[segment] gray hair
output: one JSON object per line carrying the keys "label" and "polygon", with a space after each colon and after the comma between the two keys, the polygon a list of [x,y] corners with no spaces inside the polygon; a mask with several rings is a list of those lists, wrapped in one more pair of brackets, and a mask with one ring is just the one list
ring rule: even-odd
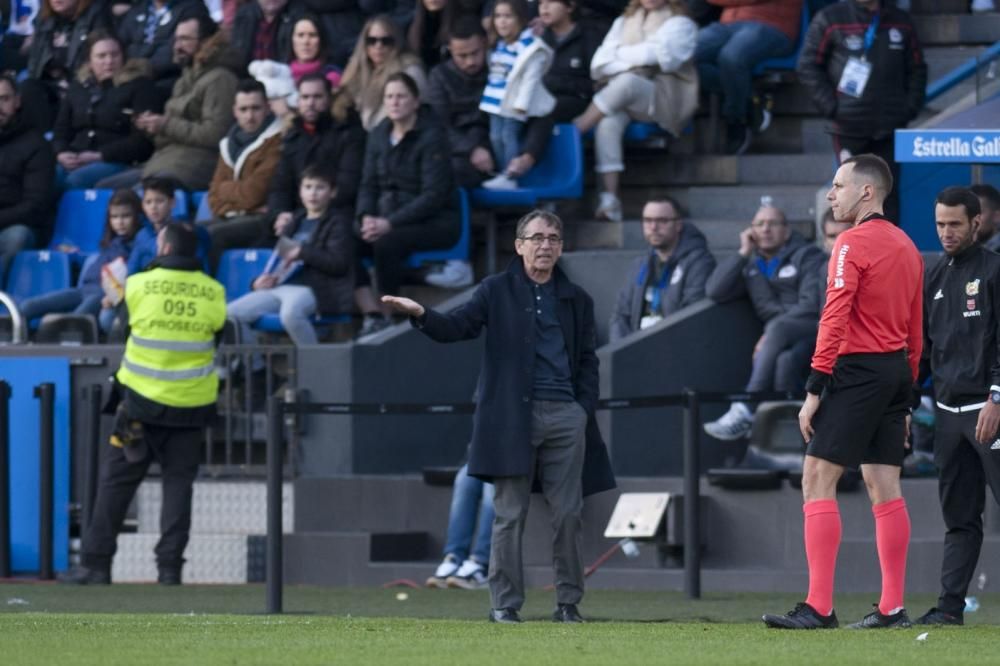
{"label": "gray hair", "polygon": [[534,209],[526,214],[518,220],[516,227],[516,238],[523,238],[524,229],[535,219],[540,219],[548,226],[554,227],[561,235],[563,228],[563,222],[559,216],[554,213],[540,209]]}

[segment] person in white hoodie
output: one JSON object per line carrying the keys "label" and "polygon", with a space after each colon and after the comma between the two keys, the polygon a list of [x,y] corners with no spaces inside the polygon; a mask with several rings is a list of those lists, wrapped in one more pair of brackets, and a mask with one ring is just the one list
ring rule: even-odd
{"label": "person in white hoodie", "polygon": [[489,56],[487,83],[481,99],[480,109],[490,115],[490,138],[499,175],[484,182],[482,186],[489,189],[515,189],[518,182],[506,171],[511,161],[521,153],[521,138],[527,118],[544,116],[552,112],[556,99],[543,87],[542,78],[551,61],[552,50],[544,40],[535,36],[528,27],[529,11],[525,0],[498,0],[494,5],[491,22],[496,38],[495,45]]}
{"label": "person in white hoodie", "polygon": [[618,221],[622,220],[622,207],[618,194],[620,173],[624,170],[622,138],[630,120],[655,123],[676,137],[696,111],[698,100],[698,77],[693,61],[697,32],[697,24],[687,16],[684,0],[631,0],[621,17],[615,21],[591,62],[591,74],[600,88],[589,107],[573,122],[582,134],[595,128],[596,171],[600,176],[600,202],[595,214],[597,218]]}

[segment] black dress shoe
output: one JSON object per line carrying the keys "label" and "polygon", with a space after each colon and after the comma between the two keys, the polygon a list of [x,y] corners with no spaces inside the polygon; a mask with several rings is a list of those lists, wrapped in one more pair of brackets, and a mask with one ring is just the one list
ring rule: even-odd
{"label": "black dress shoe", "polygon": [[78,566],[59,574],[57,578],[59,583],[73,585],[107,585],[111,583],[110,570],[94,569]]}
{"label": "black dress shoe", "polygon": [[873,612],[865,616],[861,621],[848,625],[847,628],[852,629],[871,629],[894,628],[910,628],[912,624],[904,608],[890,615],[885,615],[881,613],[876,604]]}
{"label": "black dress shoe", "polygon": [[962,614],[952,614],[935,607],[933,607],[915,621],[915,624],[922,625],[964,625],[964,618]]}
{"label": "black dress shoe", "polygon": [[157,581],[160,585],[169,586],[174,586],[181,585],[181,569],[159,569]]}
{"label": "black dress shoe", "polygon": [[553,614],[553,621],[564,623],[583,623],[584,621],[575,604],[559,604]]}
{"label": "black dress shoe", "polygon": [[499,609],[491,609],[489,616],[489,621],[494,623],[511,624],[518,624],[522,622],[517,610],[510,608],[503,608]]}
{"label": "black dress shoe", "polygon": [[762,620],[769,628],[809,630],[813,629],[836,629],[839,625],[835,612],[831,611],[829,616],[820,615],[812,606],[804,602],[797,603],[795,608],[784,615],[778,615],[766,614],[762,616]]}

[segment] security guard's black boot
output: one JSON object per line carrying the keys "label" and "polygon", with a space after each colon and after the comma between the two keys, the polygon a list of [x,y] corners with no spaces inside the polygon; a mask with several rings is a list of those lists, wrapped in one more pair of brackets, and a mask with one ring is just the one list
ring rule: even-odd
{"label": "security guard's black boot", "polygon": [[176,586],[182,584],[181,577],[181,567],[161,567],[158,572],[157,582],[161,585],[168,586]]}
{"label": "security guard's black boot", "polygon": [[58,575],[57,579],[59,583],[71,585],[107,585],[111,583],[110,570],[106,569],[90,568],[83,566],[76,566],[69,570]]}

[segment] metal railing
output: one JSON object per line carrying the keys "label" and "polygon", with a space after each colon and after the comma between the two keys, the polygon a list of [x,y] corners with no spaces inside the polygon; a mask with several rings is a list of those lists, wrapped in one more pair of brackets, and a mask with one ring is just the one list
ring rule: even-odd
{"label": "metal railing", "polygon": [[[929,103],[954,88],[974,75],[978,75],[984,65],[991,65],[1000,55],[1000,40],[978,55],[967,60],[960,65],[927,86],[925,104]],[[980,87],[977,79],[977,94]],[[978,101],[983,101],[980,96]]]}

